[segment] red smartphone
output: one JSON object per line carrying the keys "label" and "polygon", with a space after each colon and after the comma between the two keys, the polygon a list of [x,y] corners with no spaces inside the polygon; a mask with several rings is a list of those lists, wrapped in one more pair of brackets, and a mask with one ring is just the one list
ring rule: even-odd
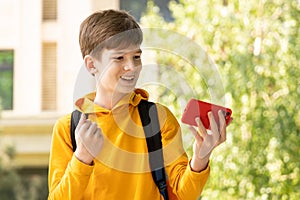
{"label": "red smartphone", "polygon": [[208,116],[208,111],[212,111],[215,120],[218,125],[219,125],[219,118],[218,111],[222,109],[225,118],[226,124],[227,125],[234,119],[230,116],[232,115],[232,110],[228,108],[214,104],[195,99],[190,99],[183,113],[181,120],[183,123],[195,126],[198,126],[195,120],[196,117],[199,117],[203,124],[206,129],[210,129],[210,124]]}

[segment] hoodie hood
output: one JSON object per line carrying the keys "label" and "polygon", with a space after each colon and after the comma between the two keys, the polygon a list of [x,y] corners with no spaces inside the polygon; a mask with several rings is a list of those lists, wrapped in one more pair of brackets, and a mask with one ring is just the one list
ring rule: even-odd
{"label": "hoodie hood", "polygon": [[114,110],[123,105],[127,105],[129,104],[133,106],[137,106],[142,99],[144,100],[148,100],[149,95],[147,91],[143,89],[137,88],[132,92],[126,95],[110,110],[102,107],[94,103],[95,95],[96,97],[96,92],[93,92],[88,94],[83,97],[78,99],[75,103],[75,105],[76,109],[84,113],[106,112],[111,112],[109,111]]}

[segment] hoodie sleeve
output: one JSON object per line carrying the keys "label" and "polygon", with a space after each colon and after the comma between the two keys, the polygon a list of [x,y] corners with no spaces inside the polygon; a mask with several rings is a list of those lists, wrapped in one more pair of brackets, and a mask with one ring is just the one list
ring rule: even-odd
{"label": "hoodie sleeve", "polygon": [[74,200],[78,199],[82,199],[82,196],[89,182],[90,177],[93,171],[93,167],[85,164],[81,162],[74,156],[70,136],[70,115],[67,115],[56,122],[56,123],[53,129],[52,141],[50,153],[49,168],[48,179],[49,193],[48,200],[57,199],[70,199]]}
{"label": "hoodie sleeve", "polygon": [[177,120],[173,114],[164,106],[157,104],[158,109],[162,136],[163,149],[165,166],[166,172],[168,176],[169,184],[172,189],[173,193],[180,199],[189,200],[195,200],[200,196],[203,189],[206,183],[210,173],[210,166],[200,172],[193,172],[190,166],[188,157],[184,149],[182,141],[181,129],[179,124]]}

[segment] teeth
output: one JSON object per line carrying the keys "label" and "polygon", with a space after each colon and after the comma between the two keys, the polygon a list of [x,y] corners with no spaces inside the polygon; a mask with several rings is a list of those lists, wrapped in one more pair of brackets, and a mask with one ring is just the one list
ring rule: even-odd
{"label": "teeth", "polygon": [[134,76],[121,76],[122,79],[129,80],[133,80],[134,78]]}

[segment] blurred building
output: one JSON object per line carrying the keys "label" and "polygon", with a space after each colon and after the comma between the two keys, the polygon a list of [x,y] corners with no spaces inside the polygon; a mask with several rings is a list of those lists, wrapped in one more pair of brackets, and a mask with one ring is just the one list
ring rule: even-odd
{"label": "blurred building", "polygon": [[[17,152],[15,162],[18,167],[25,169],[34,169],[47,168],[49,151],[51,142],[52,127],[56,119],[63,114],[72,111],[73,93],[75,80],[82,64],[82,60],[78,43],[78,38],[79,26],[83,19],[89,15],[92,11],[107,8],[119,8],[119,0],[78,0],[74,1],[68,0],[0,0],[0,91],[0,95],[3,100],[0,122],[0,149],[7,144],[11,144],[15,146]],[[9,56],[6,60],[5,56]]]}
{"label": "blurred building", "polygon": [[[7,144],[14,145],[16,152],[15,165],[21,169],[32,171],[42,169],[47,169],[52,130],[53,125],[58,117],[73,110],[74,88],[77,75],[81,68],[82,62],[78,41],[79,27],[82,21],[95,10],[111,8],[128,10],[139,19],[142,12],[146,10],[147,0],[136,1],[132,0],[78,0],[74,1],[68,0],[0,0],[0,97],[2,101],[2,108],[0,120],[0,149]],[[166,19],[170,20],[169,11],[166,10]],[[167,4],[170,0],[165,0],[161,2]],[[162,11],[167,7],[163,4]]]}

